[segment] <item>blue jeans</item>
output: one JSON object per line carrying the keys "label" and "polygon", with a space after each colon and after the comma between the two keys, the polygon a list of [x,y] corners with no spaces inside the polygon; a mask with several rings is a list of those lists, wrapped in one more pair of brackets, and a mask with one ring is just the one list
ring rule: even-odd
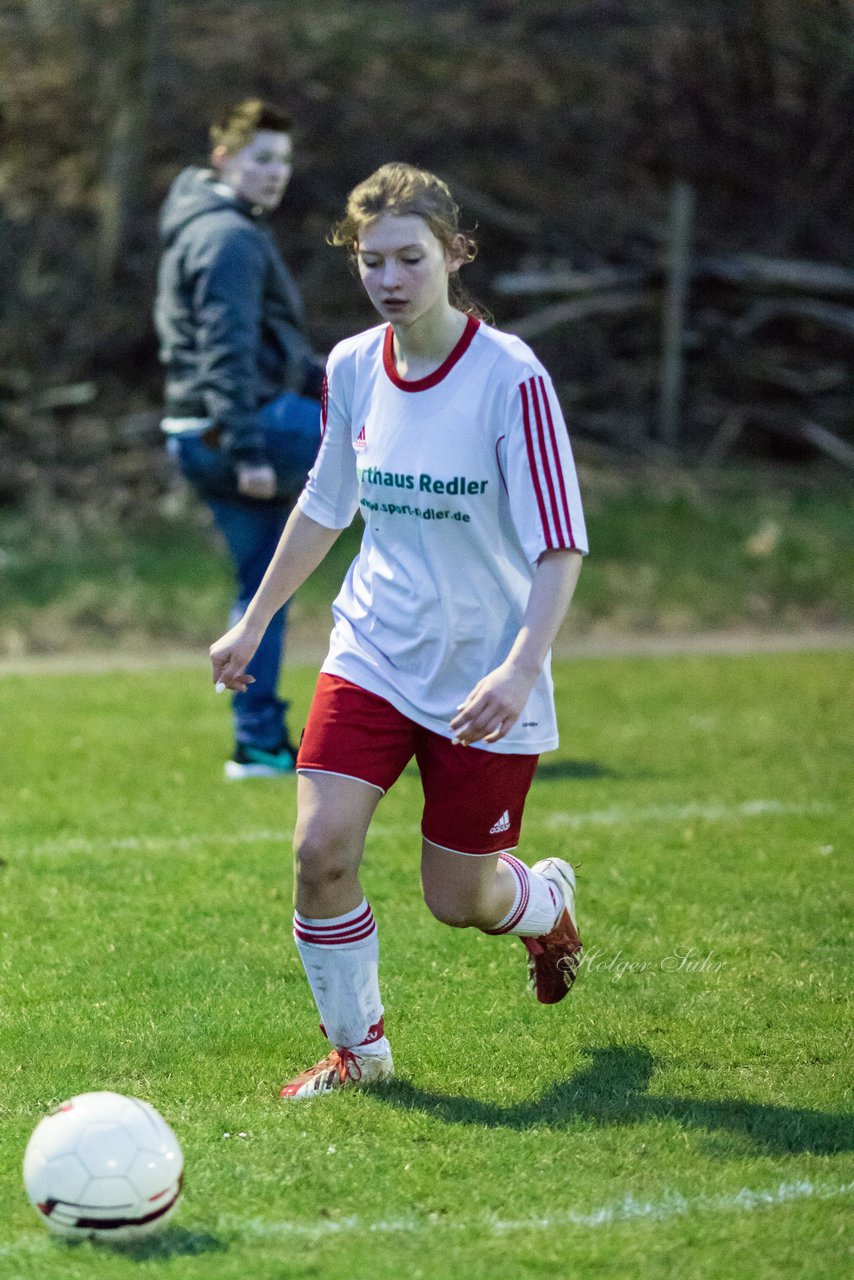
{"label": "blue jeans", "polygon": [[[293,503],[315,459],[320,441],[320,404],[287,392],[261,410],[267,458],[276,470],[280,496],[268,502],[250,500],[237,495],[234,467],[226,450],[212,448],[197,436],[170,436],[168,450],[176,457],[183,474],[209,506],[225,539],[235,568],[238,592],[228,621],[231,627],[241,618],[258,587],[275,550]],[[287,607],[275,614],[247,671],[256,678],[245,693],[232,695],[236,742],[265,749],[276,748],[286,735],[285,714],[288,704],[278,698],[278,685],[284,642]]]}
{"label": "blue jeans", "polygon": [[[258,417],[263,431],[266,460],[274,467],[277,477],[277,496],[273,503],[289,504],[302,489],[308,472],[313,464],[320,444],[320,403],[287,391],[263,407]],[[237,490],[235,466],[227,449],[213,447],[197,435],[169,436],[168,449],[177,459],[183,474],[203,498],[237,502],[257,508],[260,504],[240,495]]]}

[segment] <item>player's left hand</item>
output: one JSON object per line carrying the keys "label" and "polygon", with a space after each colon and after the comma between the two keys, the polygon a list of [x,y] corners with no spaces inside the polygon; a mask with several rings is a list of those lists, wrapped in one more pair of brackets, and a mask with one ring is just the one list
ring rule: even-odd
{"label": "player's left hand", "polygon": [[458,714],[449,722],[454,735],[454,741],[464,746],[478,741],[496,742],[505,736],[516,722],[524,707],[536,679],[536,673],[523,672],[505,662],[479,681],[458,709]]}

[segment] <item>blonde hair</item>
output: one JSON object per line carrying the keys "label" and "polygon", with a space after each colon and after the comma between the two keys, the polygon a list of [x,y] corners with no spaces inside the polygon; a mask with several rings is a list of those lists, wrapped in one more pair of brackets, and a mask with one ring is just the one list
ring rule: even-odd
{"label": "blonde hair", "polygon": [[[351,190],[347,199],[345,215],[331,230],[328,242],[338,247],[345,247],[355,256],[362,230],[382,215],[417,216],[422,218],[448,255],[462,258],[464,263],[472,262],[477,253],[477,245],[472,235],[460,227],[460,210],[447,184],[430,172],[405,163],[386,163]],[[451,303],[469,314],[484,315],[468,297],[455,272],[448,283]]]}
{"label": "blonde hair", "polygon": [[209,128],[211,147],[223,146],[229,154],[234,155],[251,142],[255,133],[261,130],[290,133],[293,126],[291,117],[284,109],[261,99],[246,99],[225,110]]}

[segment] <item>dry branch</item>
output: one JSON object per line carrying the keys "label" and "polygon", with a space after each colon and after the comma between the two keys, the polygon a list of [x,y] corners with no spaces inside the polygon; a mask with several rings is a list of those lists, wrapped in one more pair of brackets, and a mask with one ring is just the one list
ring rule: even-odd
{"label": "dry branch", "polygon": [[754,405],[745,410],[745,417],[768,431],[790,439],[807,441],[811,446],[850,470],[854,470],[854,447],[846,441],[819,424],[810,420],[800,419],[788,414],[762,406]]}
{"label": "dry branch", "polygon": [[498,200],[455,178],[452,185],[456,197],[463,209],[464,214],[470,213],[492,225],[526,240],[536,239],[540,234],[543,226],[537,218],[510,208]]}
{"label": "dry branch", "polygon": [[581,295],[645,285],[651,283],[655,277],[655,272],[641,268],[624,268],[604,267],[594,271],[581,272],[568,269],[546,269],[522,272],[502,273],[493,278],[493,287],[497,293],[509,296],[555,293],[570,295]]}
{"label": "dry branch", "polygon": [[768,323],[779,318],[795,318],[808,320],[848,337],[854,337],[854,308],[839,304],[806,299],[801,301],[790,300],[757,302],[749,308],[734,327],[735,334],[742,339],[749,338]]}
{"label": "dry branch", "polygon": [[810,295],[854,298],[854,271],[828,263],[773,258],[756,255],[713,255],[696,259],[694,279],[703,277],[713,279],[749,290],[778,290]]}
{"label": "dry branch", "polygon": [[518,337],[529,340],[564,324],[575,322],[599,315],[611,315],[628,314],[634,311],[653,310],[659,306],[660,299],[657,290],[633,290],[631,291],[595,294],[586,298],[553,304],[512,322],[509,326]]}

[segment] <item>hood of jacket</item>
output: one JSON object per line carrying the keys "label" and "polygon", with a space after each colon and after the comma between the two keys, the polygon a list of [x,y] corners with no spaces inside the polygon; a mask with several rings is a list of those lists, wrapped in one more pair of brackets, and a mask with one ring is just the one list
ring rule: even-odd
{"label": "hood of jacket", "polygon": [[160,239],[163,247],[168,247],[188,223],[205,214],[231,209],[253,220],[260,217],[253,206],[239,196],[225,184],[219,181],[214,170],[197,166],[190,166],[181,172],[175,180],[162,207],[159,222]]}

